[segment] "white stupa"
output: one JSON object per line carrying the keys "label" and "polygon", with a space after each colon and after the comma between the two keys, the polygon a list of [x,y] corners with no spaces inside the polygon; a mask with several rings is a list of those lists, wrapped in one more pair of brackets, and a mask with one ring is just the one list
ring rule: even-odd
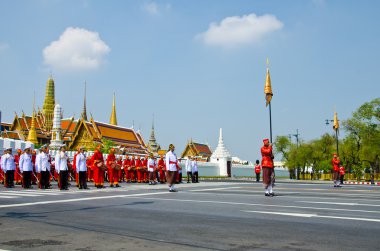
{"label": "white stupa", "polygon": [[211,158],[210,162],[214,163],[218,163],[220,168],[219,175],[222,176],[231,176],[231,163],[232,157],[228,150],[226,148],[223,141],[222,128],[220,128],[219,139],[218,145],[212,155]]}
{"label": "white stupa", "polygon": [[60,105],[58,104],[56,104],[54,110],[53,124],[52,133],[52,138],[50,146],[51,149],[58,149],[62,146],[64,145],[62,140],[61,137],[61,131],[62,131],[61,127],[62,109]]}

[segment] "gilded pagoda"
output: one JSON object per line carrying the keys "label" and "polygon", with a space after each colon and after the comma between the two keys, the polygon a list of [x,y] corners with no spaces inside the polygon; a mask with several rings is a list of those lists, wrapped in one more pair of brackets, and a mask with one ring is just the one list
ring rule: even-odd
{"label": "gilded pagoda", "polygon": [[[148,147],[144,141],[140,131],[136,131],[132,128],[123,127],[117,125],[116,112],[116,105],[115,94],[113,97],[112,110],[109,123],[102,122],[94,120],[92,116],[89,120],[87,119],[86,104],[86,90],[85,90],[83,111],[80,118],[76,119],[74,117],[64,118],[61,121],[61,129],[63,142],[67,145],[70,150],[74,150],[79,146],[84,146],[88,149],[92,149],[95,143],[101,143],[103,139],[112,140],[119,152],[124,152],[128,154],[148,154]],[[50,76],[46,84],[46,91],[42,110],[35,111],[33,104],[33,109],[32,116],[28,116],[23,111],[20,116],[16,113],[12,123],[3,127],[3,137],[30,141],[36,144],[49,144],[52,138],[52,134],[53,118],[55,102],[55,84],[53,78]]]}

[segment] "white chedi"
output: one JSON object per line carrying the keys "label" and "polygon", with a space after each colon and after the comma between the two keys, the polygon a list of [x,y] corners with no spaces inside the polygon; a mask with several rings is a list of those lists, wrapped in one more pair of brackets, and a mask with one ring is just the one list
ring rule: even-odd
{"label": "white chedi", "polygon": [[52,133],[52,138],[50,146],[50,148],[55,149],[56,149],[60,148],[63,144],[63,142],[61,138],[61,130],[62,132],[61,125],[62,109],[60,105],[58,104],[56,104],[54,110],[53,124]]}
{"label": "white chedi", "polygon": [[227,149],[226,148],[223,141],[222,128],[220,128],[219,139],[218,145],[213,153],[211,157],[211,162],[213,163],[217,163],[219,167],[219,175],[222,176],[229,176],[231,173],[231,169],[230,171],[231,165],[231,155]]}
{"label": "white chedi", "polygon": [[226,148],[223,141],[222,128],[220,128],[219,139],[218,145],[213,153],[211,157],[211,159],[215,159],[226,158],[231,158],[231,154],[229,152]]}

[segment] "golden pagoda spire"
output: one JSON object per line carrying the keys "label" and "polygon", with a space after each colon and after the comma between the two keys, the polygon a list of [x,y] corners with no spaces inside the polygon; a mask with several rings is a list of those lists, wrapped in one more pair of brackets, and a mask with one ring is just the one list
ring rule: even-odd
{"label": "golden pagoda spire", "polygon": [[84,104],[82,114],[82,118],[86,121],[87,121],[87,117],[86,106],[86,82],[85,80],[85,84],[84,99]]}
{"label": "golden pagoda spire", "polygon": [[113,125],[117,125],[116,109],[115,93],[114,92],[113,100],[112,111],[110,119],[110,124]]}
{"label": "golden pagoda spire", "polygon": [[35,95],[34,93],[33,107],[32,118],[31,127],[29,131],[27,141],[31,142],[36,145],[37,143],[38,145],[37,135],[35,127]]}
{"label": "golden pagoda spire", "polygon": [[46,131],[50,132],[51,128],[52,128],[54,108],[55,106],[55,90],[54,81],[51,75],[50,75],[48,81],[47,79],[46,89],[43,107],[42,112],[44,116],[45,123],[45,127]]}
{"label": "golden pagoda spire", "polygon": [[270,74],[269,69],[269,60],[267,57],[267,67],[266,80],[265,85],[264,92],[266,95],[266,107],[270,103],[273,95],[271,84]]}

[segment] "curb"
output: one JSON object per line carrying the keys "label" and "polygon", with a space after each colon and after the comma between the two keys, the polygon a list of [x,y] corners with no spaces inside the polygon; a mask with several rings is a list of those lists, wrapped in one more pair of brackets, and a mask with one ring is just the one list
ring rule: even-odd
{"label": "curb", "polygon": [[370,183],[372,182],[358,182],[348,181],[344,181],[343,184],[354,185],[371,185],[380,186],[380,182],[376,182],[372,184]]}

